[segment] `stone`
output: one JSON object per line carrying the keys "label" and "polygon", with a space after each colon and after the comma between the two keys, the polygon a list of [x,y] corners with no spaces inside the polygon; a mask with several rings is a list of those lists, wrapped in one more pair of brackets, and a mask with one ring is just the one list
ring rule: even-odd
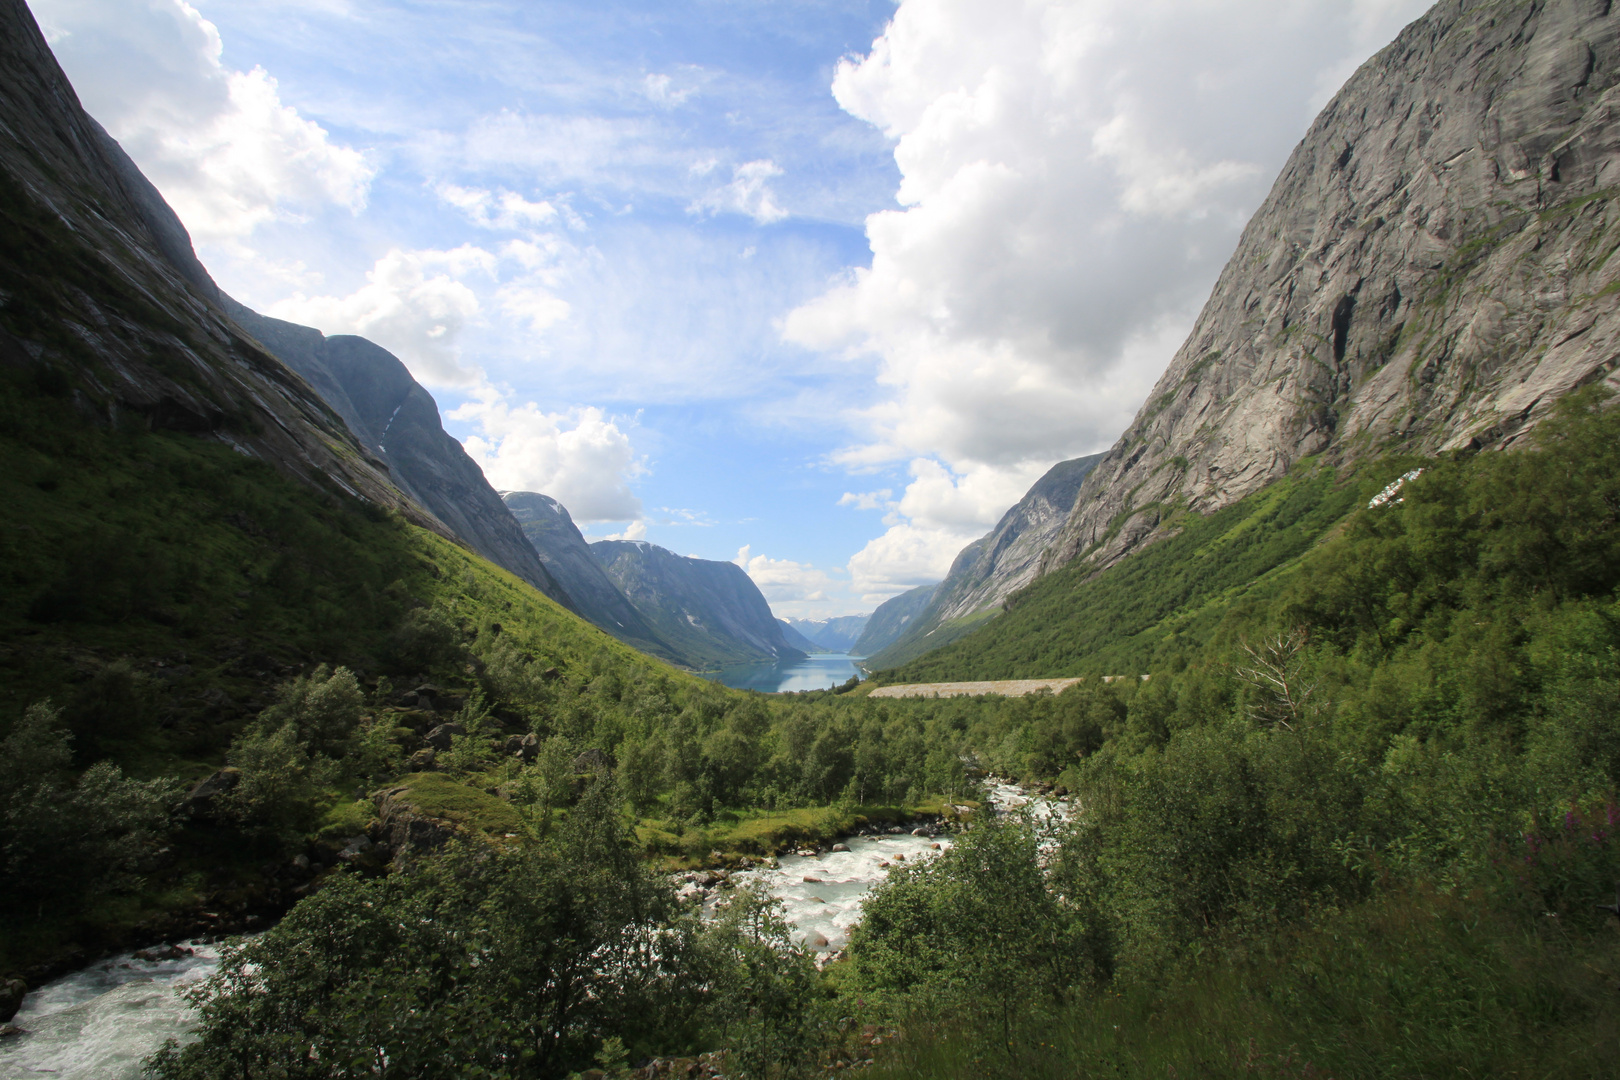
{"label": "stone", "polygon": [[436,770],[436,750],[429,748],[415,751],[407,761],[407,768],[413,772],[430,772]]}
{"label": "stone", "polygon": [[532,732],[526,734],[509,736],[504,744],[503,751],[508,757],[517,757],[525,763],[532,762],[538,755],[540,744],[539,736]]}
{"label": "stone", "polygon": [[812,883],[816,884],[823,883],[822,879],[812,876],[804,876],[801,880],[805,883]]}
{"label": "stone", "polygon": [[849,847],[843,843],[835,843],[830,849],[830,851],[835,853],[844,852],[849,852]]}
{"label": "stone", "polygon": [[447,751],[451,749],[453,736],[466,736],[466,727],[458,722],[451,722],[436,726],[427,733],[425,740],[431,748],[440,751]]}
{"label": "stone", "polygon": [[809,947],[818,949],[827,947],[829,943],[827,938],[820,933],[812,932],[806,936],[805,942]]}
{"label": "stone", "polygon": [[28,990],[27,984],[21,979],[11,978],[0,981],[0,1023],[9,1022],[17,1013]]}
{"label": "stone", "polygon": [[222,797],[234,790],[241,780],[240,769],[227,767],[218,770],[194,786],[181,802],[182,812],[200,820],[214,820],[222,808]]}

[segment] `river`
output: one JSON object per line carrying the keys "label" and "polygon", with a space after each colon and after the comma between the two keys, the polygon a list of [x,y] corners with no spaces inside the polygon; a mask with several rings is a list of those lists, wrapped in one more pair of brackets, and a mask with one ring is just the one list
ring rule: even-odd
{"label": "river", "polygon": [[827,689],[835,687],[860,674],[856,665],[863,657],[842,653],[815,653],[802,659],[728,667],[707,677],[733,688],[771,693]]}
{"label": "river", "polygon": [[[218,968],[219,951],[215,946],[191,944],[191,955],[159,961],[141,960],[131,953],[105,960],[61,978],[28,995],[12,1023],[25,1033],[0,1040],[0,1080],[139,1080],[142,1061],[172,1036],[183,1039],[193,1024],[193,1013],[180,991]],[[756,881],[782,901],[786,919],[795,926],[794,939],[822,958],[844,947],[866,895],[894,866],[929,859],[950,846],[949,836],[927,837],[905,833],[846,837],[843,851],[781,856],[774,866],[731,874],[733,887]],[[1065,811],[1006,782],[993,781],[986,786],[991,804],[1003,811],[1029,805],[1038,818]]]}

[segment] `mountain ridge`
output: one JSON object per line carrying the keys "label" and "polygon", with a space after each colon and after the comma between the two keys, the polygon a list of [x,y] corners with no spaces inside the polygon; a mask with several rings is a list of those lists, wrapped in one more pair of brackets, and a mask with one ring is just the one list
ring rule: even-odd
{"label": "mountain ridge", "polygon": [[1446,449],[1511,447],[1568,390],[1595,380],[1616,384],[1614,356],[1620,349],[1620,263],[1609,263],[1618,224],[1607,185],[1620,170],[1619,28],[1606,0],[1511,4],[1446,0],[1418,19],[1357,71],[1315,119],[1246,229],[1190,334],[1132,423],[1084,484],[1073,512],[1040,564],[1042,575],[1078,558],[1100,570],[1166,534],[1159,525],[1182,509],[1207,513],[1239,501],[1314,454],[1341,461],[1388,449],[1429,455]]}

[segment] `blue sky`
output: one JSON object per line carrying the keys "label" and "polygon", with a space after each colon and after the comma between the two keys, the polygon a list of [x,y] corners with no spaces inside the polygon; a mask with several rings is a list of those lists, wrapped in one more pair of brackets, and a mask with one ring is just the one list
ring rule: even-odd
{"label": "blue sky", "polygon": [[404,358],[497,486],[541,489],[566,503],[591,536],[640,536],[683,553],[742,561],[781,615],[825,616],[870,610],[883,597],[938,576],[1054,461],[1107,447],[1179,344],[1246,220],[1311,117],[1348,73],[1423,8],[1413,0],[715,0],[693,3],[244,0],[30,0],[79,95],[175,205],[220,285],[256,309],[335,332],[364,333]]}

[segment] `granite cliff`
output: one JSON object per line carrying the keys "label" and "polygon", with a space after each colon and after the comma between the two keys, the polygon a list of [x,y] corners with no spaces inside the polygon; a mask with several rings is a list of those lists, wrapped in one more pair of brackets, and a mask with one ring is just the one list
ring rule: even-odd
{"label": "granite cliff", "polygon": [[372,455],[386,466],[394,483],[477,553],[508,570],[568,608],[575,606],[568,593],[547,569],[512,514],[460,443],[444,431],[436,402],[392,353],[362,337],[343,335],[326,336],[317,330],[261,315],[222,295],[222,308],[242,327],[312,386]]}
{"label": "granite cliff", "polygon": [[1608,0],[1443,0],[1357,71],[1315,120],[1248,226],[1187,339],[1127,431],[1087,477],[1069,520],[1042,558],[1042,574],[1080,558],[1101,569],[1166,534],[1165,521],[1180,510],[1215,511],[1272,482],[1312,454],[1336,463],[1392,449],[1427,454],[1456,448],[1513,446],[1567,391],[1597,380],[1613,385],[1620,340],[1620,206],[1620,22]]}
{"label": "granite cliff", "polygon": [[450,529],[420,508],[393,483],[383,462],[350,433],[341,419],[306,383],[228,318],[177,220],[116,144],[83,110],[22,0],[0,2],[0,193],[0,363],[28,372],[55,397],[70,399],[81,414],[107,426],[135,423],[214,439],[323,491],[361,497],[448,536]]}
{"label": "granite cliff", "polygon": [[944,580],[935,589],[926,607],[908,621],[901,632],[870,658],[874,667],[891,667],[962,636],[998,612],[1004,599],[1038,577],[1042,556],[1067,522],[1085,478],[1103,457],[1102,453],[1057,463],[1043,475],[1017,504],[1008,510],[990,533],[969,545],[958,554]]}
{"label": "granite cliff", "polygon": [[891,598],[878,606],[869,618],[852,650],[855,654],[869,657],[878,653],[899,638],[913,621],[927,609],[939,584],[935,583],[914,588]]}
{"label": "granite cliff", "polygon": [[536,492],[508,491],[500,495],[547,569],[572,598],[579,612],[594,624],[636,648],[678,663],[683,662],[679,651],[667,646],[609,577],[564,506],[553,498]]}
{"label": "granite cliff", "polygon": [[789,645],[763,594],[745,572],[733,563],[684,557],[644,541],[598,541],[590,549],[615,584],[665,645],[679,652],[682,664],[699,669],[801,657],[803,652]]}

